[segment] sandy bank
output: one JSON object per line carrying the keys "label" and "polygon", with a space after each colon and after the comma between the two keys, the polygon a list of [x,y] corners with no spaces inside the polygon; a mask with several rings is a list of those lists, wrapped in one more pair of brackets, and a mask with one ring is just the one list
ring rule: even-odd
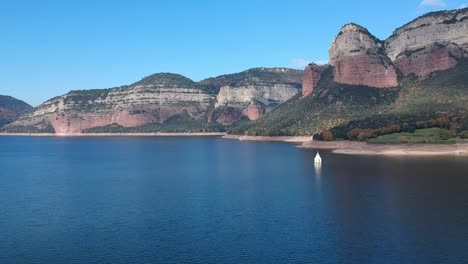
{"label": "sandy bank", "polygon": [[412,145],[402,144],[369,144],[361,142],[349,141],[334,141],[330,142],[316,141],[311,141],[311,137],[299,136],[292,137],[286,136],[271,137],[265,136],[252,136],[230,135],[226,133],[118,133],[100,133],[78,134],[39,134],[19,133],[15,134],[9,133],[0,133],[0,136],[23,136],[46,137],[152,137],[222,137],[223,139],[245,141],[276,142],[285,142],[299,144],[301,148],[314,149],[323,149],[330,150],[334,153],[338,154],[361,155],[375,155],[398,156],[428,156],[445,155],[468,156],[468,141],[459,144],[447,145],[419,144]]}
{"label": "sandy bank", "polygon": [[205,136],[223,136],[227,133],[87,133],[65,134],[36,134],[30,133],[32,134],[26,133],[0,133],[0,136],[23,136],[46,137],[145,137],[149,136],[164,137],[179,137],[186,136],[184,137],[198,136],[196,137]]}
{"label": "sandy bank", "polygon": [[361,142],[344,141],[328,142],[320,142],[316,141],[302,144],[300,148],[319,149],[325,149],[332,150],[333,153],[341,154],[360,155],[375,155],[398,156],[428,156],[447,155],[468,156],[468,144],[439,145],[431,144],[417,144],[413,145],[401,144],[369,144]]}
{"label": "sandy bank", "polygon": [[311,140],[311,137],[302,137],[298,136],[294,137],[284,136],[271,137],[265,136],[251,136],[231,135],[226,135],[222,137],[225,139],[244,141],[250,141],[271,142],[280,142],[299,143],[303,143],[307,142]]}

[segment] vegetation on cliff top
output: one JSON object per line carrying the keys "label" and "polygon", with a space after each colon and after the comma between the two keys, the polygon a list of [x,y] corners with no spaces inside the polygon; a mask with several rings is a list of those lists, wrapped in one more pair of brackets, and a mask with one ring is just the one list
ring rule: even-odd
{"label": "vegetation on cliff top", "polygon": [[143,79],[133,84],[132,85],[132,86],[143,85],[159,85],[169,87],[195,88],[198,88],[197,83],[190,79],[184,76],[179,74],[167,73],[158,73],[143,78]]}
{"label": "vegetation on cliff top", "polygon": [[218,93],[220,88],[224,86],[230,86],[235,87],[259,84],[272,84],[277,83],[293,85],[299,89],[302,87],[302,79],[303,71],[284,68],[254,68],[239,73],[223,75],[216,77],[206,79],[201,81],[200,84],[205,87]]}
{"label": "vegetation on cliff top", "polygon": [[[407,27],[417,21],[421,19],[428,18],[436,18],[440,16],[447,15],[452,15],[452,17],[456,17],[460,14],[468,11],[468,8],[464,8],[452,10],[447,10],[430,12],[420,16],[409,22],[400,27],[398,27],[388,39],[390,39],[396,36],[400,30]],[[444,23],[452,23],[457,21],[452,19],[450,20],[442,22]],[[422,25],[425,26],[427,25]]]}

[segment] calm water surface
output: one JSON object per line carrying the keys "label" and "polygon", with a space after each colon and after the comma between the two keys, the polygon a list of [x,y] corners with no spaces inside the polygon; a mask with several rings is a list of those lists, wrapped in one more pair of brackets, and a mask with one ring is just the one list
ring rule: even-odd
{"label": "calm water surface", "polygon": [[56,138],[0,137],[0,263],[468,263],[468,160],[456,157],[419,159],[346,156],[323,152],[324,164],[319,171],[312,165],[316,151],[298,149],[292,145],[280,143],[249,143],[208,138]]}

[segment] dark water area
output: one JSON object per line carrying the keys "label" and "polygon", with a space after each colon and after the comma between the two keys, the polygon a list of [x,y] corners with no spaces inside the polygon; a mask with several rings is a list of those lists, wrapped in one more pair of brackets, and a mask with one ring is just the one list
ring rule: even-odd
{"label": "dark water area", "polygon": [[100,138],[66,138],[0,137],[0,263],[468,263],[468,159],[457,157],[409,158],[334,155],[328,152],[321,152],[324,161],[321,169],[314,168],[313,159],[317,151],[297,148],[290,144],[229,141],[217,138],[160,138],[156,137]]}

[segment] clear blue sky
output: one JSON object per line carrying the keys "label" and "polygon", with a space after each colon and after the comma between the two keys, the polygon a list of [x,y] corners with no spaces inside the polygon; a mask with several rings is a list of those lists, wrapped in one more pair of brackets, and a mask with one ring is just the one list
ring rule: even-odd
{"label": "clear blue sky", "polygon": [[104,88],[129,84],[155,72],[173,72],[182,74],[197,81],[209,77],[241,71],[253,67],[302,67],[305,62],[328,60],[328,48],[334,36],[343,24],[350,22],[361,24],[382,40],[387,38],[394,29],[428,11],[457,8],[465,4],[468,0],[404,0],[382,1],[368,0],[302,1],[290,0],[286,1],[240,0],[233,1],[215,0],[182,1],[178,0],[131,1],[113,0],[83,0],[77,1],[53,0],[0,0],[0,93],[17,97],[35,106],[52,97],[63,94],[73,89],[85,89]]}

